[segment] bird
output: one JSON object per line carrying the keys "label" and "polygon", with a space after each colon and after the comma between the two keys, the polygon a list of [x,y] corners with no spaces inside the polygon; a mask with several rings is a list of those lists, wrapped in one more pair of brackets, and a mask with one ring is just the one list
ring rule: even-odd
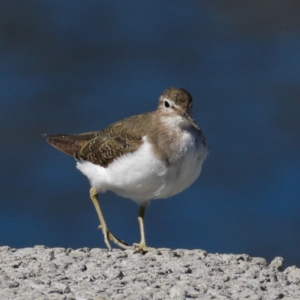
{"label": "bird", "polygon": [[[160,95],[157,110],[135,115],[116,122],[102,130],[77,134],[43,134],[49,144],[64,153],[73,156],[76,160],[76,166],[89,180],[91,186],[90,191],[90,197],[96,210],[107,248],[111,251],[110,240],[122,249],[133,249],[134,253],[151,251],[156,248],[148,247],[145,236],[144,223],[145,210],[151,200],[168,198],[181,192],[187,188],[197,179],[201,172],[203,163],[207,157],[209,151],[204,134],[192,116],[193,99],[189,92],[182,88],[172,87],[167,89]],[[138,214],[138,220],[140,232],[140,242],[130,246],[125,242],[111,233],[106,223],[100,206],[99,195],[107,191],[111,191],[122,197],[131,199],[139,205]]]}

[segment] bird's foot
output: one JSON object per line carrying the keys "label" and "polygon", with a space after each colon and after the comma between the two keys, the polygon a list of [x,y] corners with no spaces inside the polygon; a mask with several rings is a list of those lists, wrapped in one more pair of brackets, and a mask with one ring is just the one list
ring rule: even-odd
{"label": "bird's foot", "polygon": [[105,228],[101,225],[100,224],[97,228],[102,230],[104,237],[105,244],[107,245],[109,251],[113,250],[112,249],[110,245],[109,240],[110,240],[113,242],[122,249],[131,249],[134,247],[129,246],[126,242],[114,236],[110,231],[106,225]]}
{"label": "bird's foot", "polygon": [[152,248],[147,246],[146,243],[141,241],[140,243],[135,243],[133,244],[133,248],[135,249],[134,253],[142,253],[144,254],[151,251],[155,251],[157,250],[156,248]]}

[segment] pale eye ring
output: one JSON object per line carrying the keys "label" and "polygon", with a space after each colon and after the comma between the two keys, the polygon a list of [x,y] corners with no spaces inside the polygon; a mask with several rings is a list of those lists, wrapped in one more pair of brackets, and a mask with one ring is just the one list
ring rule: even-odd
{"label": "pale eye ring", "polygon": [[164,103],[165,107],[167,108],[171,107],[170,106],[169,102],[165,100]]}

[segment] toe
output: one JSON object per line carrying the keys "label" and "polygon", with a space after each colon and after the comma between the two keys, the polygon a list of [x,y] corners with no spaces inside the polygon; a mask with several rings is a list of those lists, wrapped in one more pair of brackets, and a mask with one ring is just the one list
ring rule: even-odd
{"label": "toe", "polygon": [[151,248],[146,245],[147,244],[143,243],[138,244],[136,243],[132,245],[134,246],[132,247],[136,248],[134,252],[135,253],[143,253],[143,254],[148,252],[151,251],[155,251],[155,248]]}

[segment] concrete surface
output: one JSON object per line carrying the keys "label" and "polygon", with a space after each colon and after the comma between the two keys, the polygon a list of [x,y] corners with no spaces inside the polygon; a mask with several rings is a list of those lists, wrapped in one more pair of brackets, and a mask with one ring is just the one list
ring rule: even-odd
{"label": "concrete surface", "polygon": [[288,299],[300,299],[300,270],[294,266],[289,267],[282,271],[283,261],[282,257],[277,257],[269,264],[262,258],[252,258],[245,254],[238,255],[228,254],[209,254],[202,250],[168,249],[144,254],[133,254],[131,250],[124,251],[116,249],[110,252],[104,249],[96,249],[82,248],[77,250],[60,248],[48,248],[44,246],[37,246],[33,248],[15,249],[5,246],[0,248],[0,299],[63,299],[67,300],[76,299],[84,300],[89,299],[183,299]]}

